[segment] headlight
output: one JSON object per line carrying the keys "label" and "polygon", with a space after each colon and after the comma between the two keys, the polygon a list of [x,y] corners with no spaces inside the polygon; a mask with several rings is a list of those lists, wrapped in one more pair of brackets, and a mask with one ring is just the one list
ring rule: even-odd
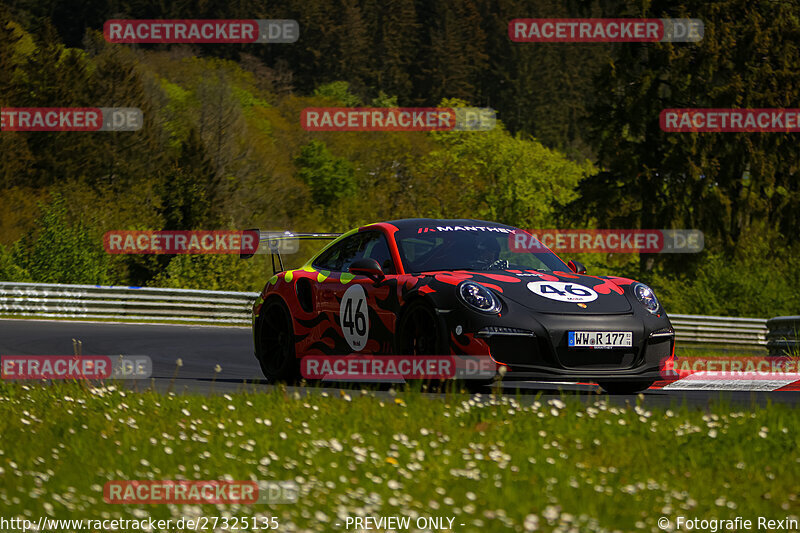
{"label": "headlight", "polygon": [[652,289],[642,283],[638,283],[633,287],[633,291],[636,297],[645,308],[652,314],[656,314],[659,309],[660,305]]}
{"label": "headlight", "polygon": [[458,293],[461,299],[472,308],[482,312],[495,314],[499,313],[502,307],[499,300],[492,291],[476,283],[468,281],[464,281],[458,287]]}

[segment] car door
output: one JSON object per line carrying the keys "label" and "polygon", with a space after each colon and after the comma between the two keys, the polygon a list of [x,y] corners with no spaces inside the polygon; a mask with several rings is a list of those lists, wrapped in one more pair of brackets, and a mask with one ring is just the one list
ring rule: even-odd
{"label": "car door", "polygon": [[392,284],[385,281],[377,283],[365,276],[348,274],[349,266],[358,259],[367,258],[375,259],[381,265],[388,277],[394,276],[395,269],[385,236],[379,231],[364,231],[343,239],[313,263],[316,268],[330,271],[331,275],[319,284],[317,305],[320,310],[335,318],[335,330],[338,338],[336,344],[349,353],[377,354],[390,352],[395,312],[383,302],[389,299]]}

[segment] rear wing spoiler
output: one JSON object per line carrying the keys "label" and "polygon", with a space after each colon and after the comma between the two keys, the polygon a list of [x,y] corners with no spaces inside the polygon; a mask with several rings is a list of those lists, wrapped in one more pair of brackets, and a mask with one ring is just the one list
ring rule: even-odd
{"label": "rear wing spoiler", "polygon": [[[268,231],[264,231],[256,229],[245,230],[245,233],[258,233],[258,242],[254,250],[240,252],[240,259],[248,259],[259,253],[270,253],[272,262],[273,273],[282,272],[284,268],[282,260],[281,253],[287,254],[294,253],[299,249],[299,240],[331,240],[340,237],[343,233],[295,233],[287,231],[282,232]],[[277,256],[280,270],[276,270],[275,260]]]}

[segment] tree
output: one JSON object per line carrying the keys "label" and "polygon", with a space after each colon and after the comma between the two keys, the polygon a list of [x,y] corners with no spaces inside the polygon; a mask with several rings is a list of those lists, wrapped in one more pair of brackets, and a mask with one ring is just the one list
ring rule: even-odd
{"label": "tree", "polygon": [[300,179],[310,188],[313,201],[326,208],[341,198],[354,194],[356,189],[353,165],[345,159],[333,156],[323,142],[312,141],[303,147],[295,161]]}
{"label": "tree", "polygon": [[[18,107],[23,89],[17,78],[21,61],[19,49],[24,34],[21,30],[11,19],[7,9],[0,5],[0,108],[7,107]],[[24,184],[28,175],[29,168],[33,160],[33,156],[30,152],[25,133],[3,132],[0,135],[0,154],[3,154],[3,163],[0,167],[0,189]]]}
{"label": "tree", "polygon": [[18,65],[17,54],[17,46],[21,39],[20,33],[16,28],[7,10],[4,6],[0,5],[0,96],[7,105],[7,101],[13,101],[16,95],[17,85],[14,79],[14,74]]}
{"label": "tree", "polygon": [[[602,71],[598,102],[592,109],[593,134],[603,172],[581,184],[581,198],[574,206],[604,225],[649,228],[697,228],[706,232],[706,246],[732,252],[744,230],[758,219],[768,221],[767,227],[793,240],[800,229],[800,196],[797,185],[800,159],[794,134],[772,133],[666,133],[660,130],[659,115],[664,108],[793,108],[800,97],[799,49],[794,36],[799,33],[798,2],[762,3],[735,0],[713,3],[689,0],[676,7],[666,2],[654,2],[637,14],[642,17],[691,16],[705,20],[705,36],[700,43],[668,43],[630,44],[619,49],[619,57]],[[685,258],[673,258],[676,268],[685,268]],[[650,267],[654,258],[642,256],[642,267]]]}
{"label": "tree", "polygon": [[185,230],[206,229],[206,226],[214,226],[219,220],[214,220],[216,212],[214,206],[220,199],[215,195],[216,191],[207,189],[207,182],[202,178],[213,175],[214,169],[196,129],[192,128],[189,137],[182,147],[180,157],[172,163],[171,170],[162,183],[163,188],[159,194],[165,200],[161,206],[166,230]]}
{"label": "tree", "polygon": [[[160,149],[161,125],[156,118],[157,106],[152,103],[152,89],[148,87],[148,77],[143,71],[135,54],[124,45],[106,43],[99,32],[89,32],[84,40],[91,58],[92,70],[91,78],[85,85],[85,92],[93,107],[131,107],[141,109],[143,117],[143,126],[139,131],[105,132],[92,135],[87,141],[92,143],[92,149],[97,150],[97,157],[92,158],[86,170],[90,181],[99,189],[106,188],[118,192],[141,186],[159,171],[165,161],[164,152]],[[140,157],[144,153],[150,154],[146,158]],[[85,148],[83,154],[89,153]]]}
{"label": "tree", "polygon": [[[545,228],[555,222],[558,207],[576,198],[575,188],[583,178],[595,171],[589,163],[578,164],[570,161],[562,154],[548,149],[534,140],[521,135],[511,136],[499,120],[494,130],[483,132],[434,132],[430,134],[437,142],[438,148],[422,157],[415,169],[419,186],[425,195],[419,199],[422,213],[431,216],[449,218],[476,218],[497,221],[525,228]],[[455,100],[444,100],[442,107],[463,107],[465,103]]]}
{"label": "tree", "polygon": [[[45,20],[37,36],[35,48],[16,72],[22,86],[16,102],[18,107],[95,107],[87,90],[91,76],[87,60],[79,50],[65,49],[59,42],[55,29]],[[28,174],[26,185],[47,186],[67,176],[74,177],[87,175],[87,162],[78,158],[77,154],[92,152],[93,139],[89,136],[78,137],[72,132],[37,132],[27,135],[27,144],[35,158]]]}
{"label": "tree", "polygon": [[103,284],[109,282],[109,259],[101,244],[102,240],[99,235],[94,234],[81,220],[70,220],[67,213],[67,206],[62,196],[54,193],[50,204],[42,207],[41,217],[38,222],[39,228],[30,231],[13,245],[12,251],[13,263],[32,280],[37,282],[54,283]]}
{"label": "tree", "polygon": [[409,100],[413,89],[413,71],[415,67],[416,54],[420,44],[419,38],[420,26],[417,16],[414,0],[390,0],[376,4],[370,4],[367,13],[374,13],[376,17],[376,30],[374,47],[378,51],[370,57],[374,63],[375,79],[369,81],[376,87],[389,94],[400,95],[404,102]]}
{"label": "tree", "polygon": [[426,22],[425,46],[419,50],[417,68],[413,70],[417,73],[417,92],[420,103],[429,102],[437,102],[444,98],[457,98],[476,101],[479,79],[486,69],[488,57],[485,50],[485,34],[481,24],[481,18],[476,6],[472,0],[462,0],[458,2],[436,3],[420,2],[417,7],[418,13]]}
{"label": "tree", "polygon": [[350,90],[350,84],[346,81],[335,81],[321,85],[314,90],[314,96],[316,96],[332,100],[337,104],[347,107],[354,107],[360,105],[361,101],[358,96],[354,95]]}

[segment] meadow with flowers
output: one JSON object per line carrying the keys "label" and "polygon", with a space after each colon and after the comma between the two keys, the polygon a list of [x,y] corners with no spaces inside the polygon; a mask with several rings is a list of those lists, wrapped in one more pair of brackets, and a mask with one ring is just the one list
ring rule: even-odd
{"label": "meadow with flowers", "polygon": [[[642,400],[623,406],[610,405],[602,396],[536,396],[448,394],[434,398],[410,390],[383,394],[357,389],[333,393],[311,389],[303,394],[280,388],[210,396],[130,391],[115,386],[93,387],[73,382],[48,385],[0,383],[0,514],[9,517],[102,518],[231,516],[277,516],[283,532],[344,531],[343,519],[354,516],[455,516],[455,531],[557,531],[564,532],[657,530],[658,518],[683,516],[711,518],[756,517],[780,518],[800,516],[800,446],[798,410],[782,405],[746,408],[716,403],[702,409],[679,406],[649,409]],[[175,480],[293,480],[302,488],[298,503],[278,505],[114,505],[103,502],[103,486],[109,480]]]}

